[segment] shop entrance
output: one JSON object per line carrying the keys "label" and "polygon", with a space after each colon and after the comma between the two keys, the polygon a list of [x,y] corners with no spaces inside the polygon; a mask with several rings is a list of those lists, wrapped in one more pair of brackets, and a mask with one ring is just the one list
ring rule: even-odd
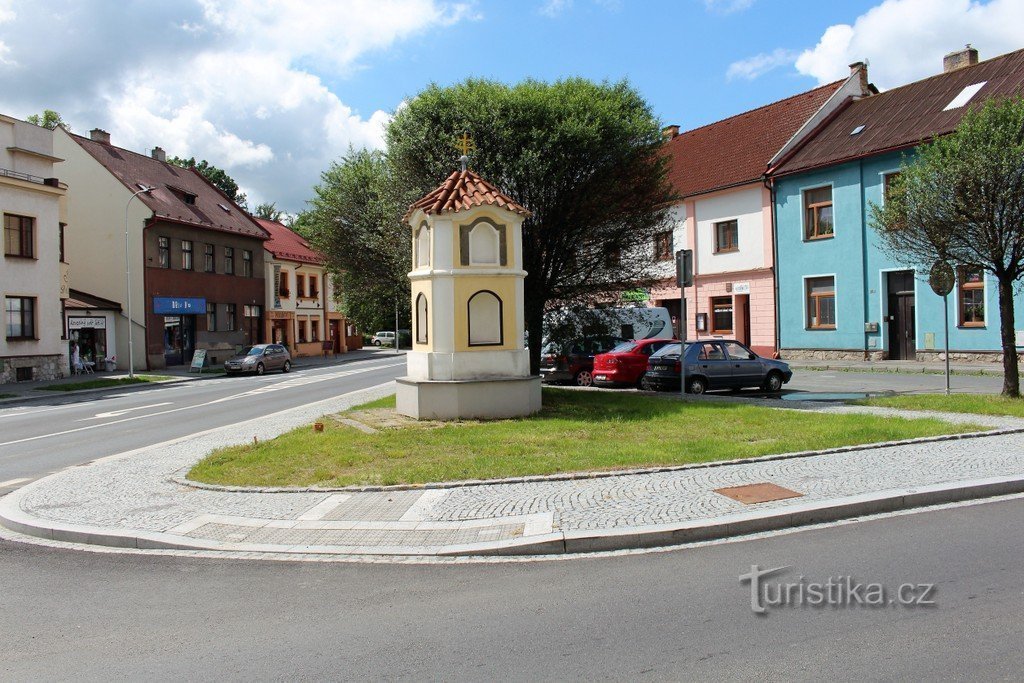
{"label": "shop entrance", "polygon": [[[79,327],[70,329],[69,334],[70,341],[78,345],[79,355],[82,361],[95,364],[96,369],[104,369],[104,360],[108,357],[107,348],[106,329],[91,327]],[[104,319],[99,319],[99,324],[105,323]]]}
{"label": "shop entrance", "polygon": [[182,316],[164,316],[164,348],[165,362],[167,366],[181,365],[190,363],[195,350],[195,336],[196,324],[194,315],[184,315]]}
{"label": "shop entrance", "polygon": [[335,354],[341,353],[342,349],[341,326],[341,320],[329,320],[330,334],[330,339],[332,342],[332,349]]}

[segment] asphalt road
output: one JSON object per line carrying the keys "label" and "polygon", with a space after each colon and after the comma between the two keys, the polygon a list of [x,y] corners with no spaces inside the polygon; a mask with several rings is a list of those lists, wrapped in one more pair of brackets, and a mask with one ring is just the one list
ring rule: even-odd
{"label": "asphalt road", "polygon": [[[3,609],[0,614],[0,678],[7,680],[214,679],[218,680],[429,679],[874,680],[1019,679],[1024,662],[1020,631],[1024,587],[1024,500],[1018,499],[874,520],[765,538],[644,555],[511,564],[427,565],[326,564],[212,560],[84,553],[0,542]],[[764,567],[792,566],[775,580],[825,581],[828,577],[851,576],[862,582],[878,582],[893,590],[902,583],[935,584],[934,607],[778,607],[759,617],[750,610],[750,588],[737,580],[755,564]]]}
{"label": "asphalt road", "polygon": [[103,457],[284,410],[386,382],[405,374],[405,356],[382,355],[370,359],[261,376],[226,377],[89,396],[60,396],[44,403],[39,402],[0,409],[0,494],[48,473]]}

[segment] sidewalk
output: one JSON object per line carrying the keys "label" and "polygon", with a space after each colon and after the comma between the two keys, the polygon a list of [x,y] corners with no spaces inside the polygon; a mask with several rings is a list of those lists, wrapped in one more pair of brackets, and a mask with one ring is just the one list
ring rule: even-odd
{"label": "sidewalk", "polygon": [[[627,473],[580,475],[381,491],[333,491],[258,492],[205,489],[181,483],[191,465],[215,447],[269,438],[326,414],[394,392],[393,382],[369,389],[108,458],[47,477],[0,499],[0,522],[14,531],[54,540],[143,549],[171,548],[250,553],[341,555],[512,555],[567,553],[675,544],[839,519],[909,507],[1024,491],[1024,420],[973,415],[943,415],[944,419],[988,426],[997,432],[982,436],[943,437],[880,446],[837,449],[827,453],[793,455]],[[772,485],[786,489],[791,497],[744,504],[724,488],[761,484],[744,494],[773,493]],[[813,410],[893,413],[885,409],[840,406],[804,408]]]}
{"label": "sidewalk", "polygon": [[[128,384],[101,388],[64,391],[45,389],[57,385],[64,386],[108,379],[114,380],[128,378],[128,370],[69,376],[61,379],[7,384],[0,384],[0,407],[30,401],[65,399],[114,391],[125,392],[145,389],[153,386],[190,381],[214,379],[224,377],[224,373],[218,369],[204,369],[203,373],[194,372],[184,365],[152,371],[138,371],[135,375],[159,375],[170,379],[150,383]],[[390,352],[371,348],[328,357],[306,357],[294,359],[293,366],[295,370],[333,366],[376,357]]]}
{"label": "sidewalk", "polygon": [[[945,374],[945,362],[901,360],[872,361],[836,359],[832,360],[788,359],[781,359],[794,368],[821,370],[833,370],[859,372],[894,373],[926,373]],[[1003,375],[1002,365],[997,363],[950,363],[951,374],[972,375],[981,374],[999,376]]]}

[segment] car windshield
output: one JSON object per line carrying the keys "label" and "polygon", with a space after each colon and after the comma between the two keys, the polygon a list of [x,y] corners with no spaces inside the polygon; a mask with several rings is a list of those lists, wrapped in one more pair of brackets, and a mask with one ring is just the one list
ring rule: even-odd
{"label": "car windshield", "polygon": [[620,344],[614,347],[609,353],[628,353],[633,351],[637,349],[637,344],[631,341],[627,341]]}
{"label": "car windshield", "polygon": [[653,353],[651,357],[679,356],[681,348],[681,343],[670,343]]}
{"label": "car windshield", "polygon": [[252,346],[241,349],[243,350],[237,355],[244,356],[254,356],[262,354],[265,347],[261,346]]}

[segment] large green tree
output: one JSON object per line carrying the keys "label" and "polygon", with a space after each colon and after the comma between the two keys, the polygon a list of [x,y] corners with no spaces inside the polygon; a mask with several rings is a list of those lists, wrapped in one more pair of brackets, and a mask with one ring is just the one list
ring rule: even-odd
{"label": "large green tree", "polygon": [[871,206],[873,221],[888,251],[899,261],[926,269],[937,260],[990,272],[998,282],[1000,330],[1004,374],[1003,395],[1016,397],[1020,395],[1018,359],[1015,336],[1014,290],[1024,275],[1024,99],[992,100],[967,112],[954,132],[919,147],[914,158],[903,165],[901,174],[892,182],[882,206]]}
{"label": "large green tree", "polygon": [[[421,196],[441,183],[458,165],[454,141],[466,132],[475,143],[469,166],[533,212],[523,225],[526,317],[532,372],[538,372],[545,311],[554,306],[578,309],[611,300],[624,289],[650,284],[654,280],[652,250],[654,234],[668,228],[667,205],[674,199],[666,174],[659,123],[640,94],[627,83],[595,83],[578,77],[550,83],[530,79],[516,85],[473,79],[448,87],[430,86],[397,111],[385,134],[391,176],[404,199]],[[408,228],[401,230],[401,241],[409,242]]]}
{"label": "large green tree", "polygon": [[252,215],[257,218],[279,222],[287,216],[284,211],[276,208],[276,204],[272,202],[258,204],[253,211]]}
{"label": "large green tree", "polygon": [[401,220],[405,207],[412,200],[400,194],[383,153],[350,149],[347,155],[323,173],[309,210],[300,213],[294,228],[325,256],[327,265],[336,278],[344,314],[363,331],[394,328],[395,306],[399,309],[402,325],[408,328],[410,286],[406,275],[411,267],[411,238],[409,229]]}
{"label": "large green tree", "polygon": [[59,126],[70,132],[71,130],[70,126],[65,122],[57,111],[48,109],[44,109],[43,114],[33,114],[25,118],[27,122],[35,125],[47,128],[52,130]]}
{"label": "large green tree", "polygon": [[211,164],[206,160],[198,161],[193,157],[186,159],[175,156],[168,159],[168,163],[184,168],[194,169],[200,173],[216,187],[226,194],[230,199],[243,208],[247,208],[247,198],[245,194],[239,192],[239,187],[235,180],[223,170]]}

